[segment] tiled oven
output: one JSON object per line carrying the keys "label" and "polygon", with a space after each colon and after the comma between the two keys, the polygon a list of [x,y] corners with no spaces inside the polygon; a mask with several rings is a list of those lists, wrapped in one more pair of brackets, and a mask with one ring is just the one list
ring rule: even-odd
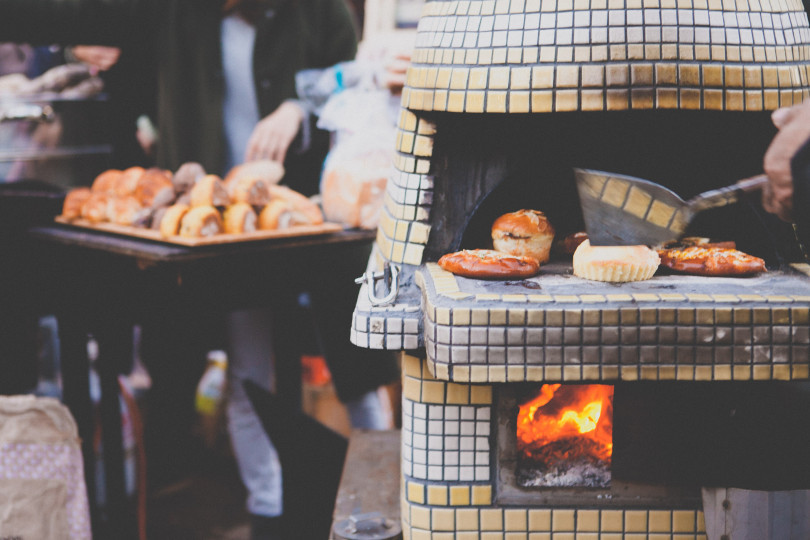
{"label": "tiled oven", "polygon": [[[462,248],[486,248],[493,219],[521,207],[543,210],[561,235],[583,227],[571,167],[587,167],[654,179],[686,197],[757,173],[773,131],[768,111],[803,100],[808,94],[809,29],[801,2],[678,0],[455,0],[428,2],[424,8],[400,113],[395,170],[389,181],[375,247],[355,312],[351,337],[361,347],[403,351],[402,508],[404,538],[416,540],[641,540],[712,539],[714,514],[704,514],[706,488],[729,487],[768,490],[810,489],[810,468],[799,455],[809,431],[774,419],[782,409],[790,419],[810,417],[805,381],[810,377],[810,266],[787,248],[795,240],[749,203],[714,211],[693,225],[695,234],[730,241],[769,260],[769,271],[751,278],[716,278],[663,274],[643,283],[611,284],[574,278],[569,257],[556,256],[532,279],[487,282],[452,275],[435,264],[442,254]],[[620,181],[604,189],[623,190]]]}

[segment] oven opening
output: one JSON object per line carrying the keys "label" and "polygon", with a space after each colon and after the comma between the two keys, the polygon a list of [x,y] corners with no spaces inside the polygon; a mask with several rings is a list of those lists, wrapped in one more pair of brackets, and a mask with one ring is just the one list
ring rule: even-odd
{"label": "oven opening", "polygon": [[518,453],[516,480],[521,487],[609,487],[611,480],[611,460],[613,449],[613,387],[608,385],[577,385],[543,384],[535,395],[530,397],[519,405],[516,426],[516,442]]}

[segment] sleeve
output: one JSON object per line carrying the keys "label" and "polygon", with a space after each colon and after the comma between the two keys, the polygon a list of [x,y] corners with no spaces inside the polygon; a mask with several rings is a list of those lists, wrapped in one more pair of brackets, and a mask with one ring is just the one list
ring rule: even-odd
{"label": "sleeve", "polygon": [[354,18],[345,0],[321,0],[321,7],[322,19],[325,23],[325,27],[321,33],[324,40],[320,48],[324,56],[321,62],[321,66],[331,66],[338,63],[354,59],[357,51],[358,36]]}
{"label": "sleeve", "polygon": [[791,169],[794,187],[793,198],[793,211],[798,237],[806,249],[810,249],[810,140],[808,140],[799,150],[794,156],[791,162]]}

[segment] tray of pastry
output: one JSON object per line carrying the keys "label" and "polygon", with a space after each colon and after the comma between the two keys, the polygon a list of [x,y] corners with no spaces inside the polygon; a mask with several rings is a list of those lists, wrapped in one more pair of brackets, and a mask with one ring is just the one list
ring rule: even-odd
{"label": "tray of pastry", "polygon": [[154,168],[131,167],[124,170],[113,169],[102,172],[89,187],[74,188],[66,194],[62,213],[54,219],[57,223],[98,231],[187,246],[212,245],[270,239],[329,234],[344,230],[343,225],[324,221],[323,213],[317,203],[288,187],[277,184],[285,174],[282,165],[271,161],[249,162],[233,168],[224,179],[208,173],[197,163],[186,163],[175,172]]}

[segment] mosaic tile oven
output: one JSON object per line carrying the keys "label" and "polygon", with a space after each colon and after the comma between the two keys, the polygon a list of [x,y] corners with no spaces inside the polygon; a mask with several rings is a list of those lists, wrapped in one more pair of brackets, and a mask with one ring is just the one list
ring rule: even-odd
{"label": "mosaic tile oven", "polygon": [[[641,540],[694,540],[708,538],[699,486],[739,480],[708,470],[701,451],[673,450],[688,440],[694,448],[722,448],[729,433],[714,434],[702,420],[674,436],[651,425],[637,411],[653,410],[677,418],[661,396],[689,395],[693,416],[716,395],[737,399],[741,389],[810,379],[810,265],[799,263],[746,280],[659,276],[645,283],[615,285],[584,281],[570,276],[570,259],[550,263],[537,277],[517,282],[487,282],[456,277],[434,264],[441,254],[465,247],[484,247],[493,217],[521,207],[535,207],[549,214],[558,231],[582,226],[570,167],[582,166],[655,179],[685,196],[756,173],[770,136],[769,111],[807,98],[810,32],[802,3],[792,0],[453,0],[427,2],[418,27],[416,47],[404,90],[396,140],[395,172],[390,178],[368,275],[384,275],[386,266],[398,267],[398,292],[393,302],[378,302],[388,291],[384,283],[368,278],[361,288],[351,331],[352,342],[362,347],[403,351],[402,508],[404,538],[416,540]],[[546,384],[615,386],[612,479],[602,487],[530,488],[515,485],[515,409],[520,393]],[[730,213],[707,227],[745,243],[747,219]],[[655,452],[632,452],[638,440],[656,441]],[[680,464],[659,475],[659,463]]]}

